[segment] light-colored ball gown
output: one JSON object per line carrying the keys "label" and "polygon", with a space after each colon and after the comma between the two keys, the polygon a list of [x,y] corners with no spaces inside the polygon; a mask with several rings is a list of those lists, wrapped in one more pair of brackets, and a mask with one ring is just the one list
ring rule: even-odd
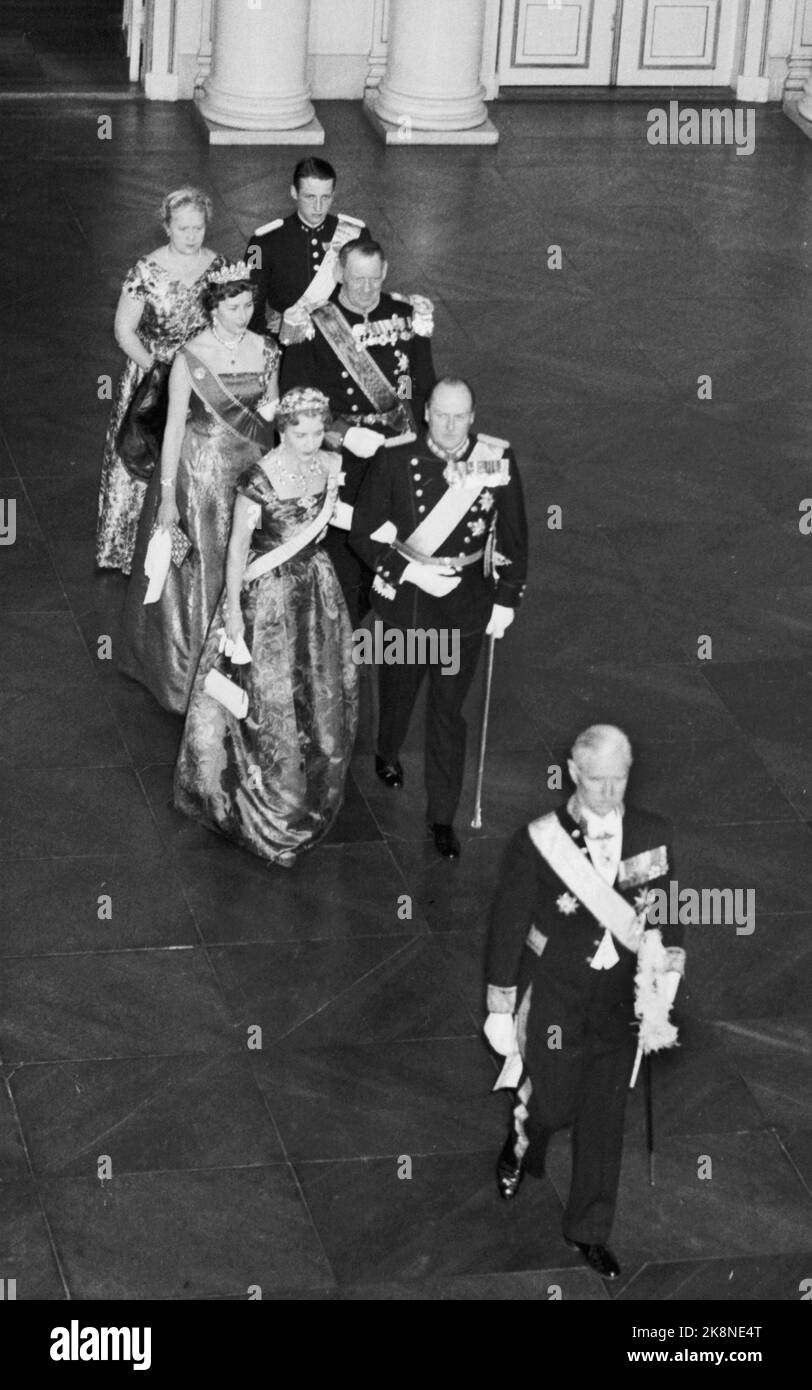
{"label": "light-colored ball gown", "polygon": [[274,382],[279,349],[267,339],[263,371],[215,374],[195,355],[190,344],[182,349],[192,384],[187,424],[177,468],[175,494],[180,517],[179,524],[192,544],[192,551],[180,567],[172,563],[159,601],[144,606],[148,583],[143,564],[161,499],[160,467],[152,477],[142,513],[124,615],[124,645],[120,671],[145,685],[165,709],[184,714],[207,630],[225,581],[225,564],[237,477],[272,447],[274,426],[257,414],[257,408]]}

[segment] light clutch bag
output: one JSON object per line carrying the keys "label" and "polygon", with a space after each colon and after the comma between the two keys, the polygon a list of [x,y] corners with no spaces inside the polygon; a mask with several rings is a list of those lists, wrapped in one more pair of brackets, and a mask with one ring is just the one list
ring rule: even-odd
{"label": "light clutch bag", "polygon": [[248,712],[249,700],[248,693],[237,678],[244,667],[234,664],[221,655],[205,677],[204,686],[205,692],[238,719],[244,719]]}
{"label": "light clutch bag", "polygon": [[[179,568],[193,549],[192,542],[177,522],[172,525],[169,532],[171,544],[171,561]],[[150,535],[150,539],[156,534],[159,528],[156,520]]]}

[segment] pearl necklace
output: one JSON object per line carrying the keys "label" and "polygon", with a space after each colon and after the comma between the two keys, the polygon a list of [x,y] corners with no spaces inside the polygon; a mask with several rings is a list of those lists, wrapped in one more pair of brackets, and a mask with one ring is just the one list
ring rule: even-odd
{"label": "pearl necklace", "polygon": [[240,346],[248,330],[246,329],[242,330],[235,343],[230,344],[220,336],[212,319],[211,328],[213,336],[230,355],[230,364],[232,368],[236,367],[237,354]]}

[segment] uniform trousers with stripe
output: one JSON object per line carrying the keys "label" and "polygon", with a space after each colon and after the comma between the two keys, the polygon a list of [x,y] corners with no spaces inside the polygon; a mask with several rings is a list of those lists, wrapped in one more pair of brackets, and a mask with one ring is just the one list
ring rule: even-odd
{"label": "uniform trousers with stripe", "polygon": [[570,1191],[562,1222],[566,1238],[586,1244],[606,1244],[614,1215],[621,1166],[626,1099],[637,1044],[634,1023],[634,959],[620,961],[608,970],[581,969],[576,976],[558,973],[542,957],[534,974],[524,1050],[525,1070],[532,1087],[523,1122],[514,1115],[513,1126],[516,1137],[522,1124],[528,1145],[523,1159],[528,1173],[542,1176],[549,1139],[557,1130],[572,1125],[572,1174]]}

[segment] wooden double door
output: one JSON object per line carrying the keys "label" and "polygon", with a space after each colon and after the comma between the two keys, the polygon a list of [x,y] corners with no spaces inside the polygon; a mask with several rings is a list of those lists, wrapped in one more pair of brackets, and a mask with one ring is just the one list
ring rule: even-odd
{"label": "wooden double door", "polygon": [[740,0],[503,0],[499,52],[499,85],[692,86],[729,86],[734,82]]}

